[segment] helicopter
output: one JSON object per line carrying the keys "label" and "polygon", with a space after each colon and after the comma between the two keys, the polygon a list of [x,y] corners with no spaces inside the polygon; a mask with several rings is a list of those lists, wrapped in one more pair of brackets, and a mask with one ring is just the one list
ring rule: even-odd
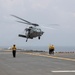
{"label": "helicopter", "polygon": [[44,32],[39,28],[38,27],[39,25],[35,23],[32,23],[26,20],[14,15],[10,15],[12,16],[21,20],[22,21],[18,21],[16,22],[22,23],[28,25],[29,25],[29,27],[24,29],[25,33],[24,35],[22,34],[17,35],[20,37],[26,38],[26,42],[29,40],[27,39],[32,39],[38,37],[39,40],[40,38],[43,34]]}

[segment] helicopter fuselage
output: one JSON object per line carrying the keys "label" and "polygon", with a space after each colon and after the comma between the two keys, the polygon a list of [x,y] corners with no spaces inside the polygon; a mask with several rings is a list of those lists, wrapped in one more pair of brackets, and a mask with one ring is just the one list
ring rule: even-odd
{"label": "helicopter fuselage", "polygon": [[33,27],[28,27],[30,28],[26,28],[25,31],[25,35],[19,34],[20,38],[21,37],[32,39],[38,37],[39,40],[41,35],[42,36],[44,32],[39,28]]}

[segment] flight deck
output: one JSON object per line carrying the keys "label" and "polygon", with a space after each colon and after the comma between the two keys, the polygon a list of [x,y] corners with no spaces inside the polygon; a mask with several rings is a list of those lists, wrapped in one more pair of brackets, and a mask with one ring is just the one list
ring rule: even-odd
{"label": "flight deck", "polygon": [[54,55],[50,55],[46,52],[47,53],[43,52],[17,52],[16,58],[13,58],[12,53],[11,51],[6,51],[8,52],[4,51],[6,52],[0,52],[0,75],[61,75],[59,74],[64,75],[75,75],[75,53],[71,53],[67,54],[63,53],[65,54],[61,54],[55,53]]}

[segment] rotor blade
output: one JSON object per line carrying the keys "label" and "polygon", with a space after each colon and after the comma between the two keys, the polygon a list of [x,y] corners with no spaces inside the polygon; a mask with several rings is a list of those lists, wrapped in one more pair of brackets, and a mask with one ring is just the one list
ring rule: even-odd
{"label": "rotor blade", "polygon": [[59,26],[59,24],[48,24],[51,26]]}
{"label": "rotor blade", "polygon": [[31,25],[31,24],[19,21],[17,21],[17,22],[29,25]]}
{"label": "rotor blade", "polygon": [[32,23],[19,17],[14,15],[10,15],[17,18],[21,20],[30,24],[32,24]]}
{"label": "rotor blade", "polygon": [[34,23],[31,25],[38,26],[40,25]]}
{"label": "rotor blade", "polygon": [[[28,24],[28,25],[33,25],[33,26],[40,26],[37,24],[36,23],[32,23],[19,17],[14,15],[11,15],[11,16],[15,17],[21,20],[24,21],[24,22],[22,22],[20,21],[20,23]],[[25,21],[26,23],[24,23]],[[19,21],[18,21],[19,22]]]}
{"label": "rotor blade", "polygon": [[38,26],[40,25],[34,23],[32,24],[19,21],[17,21],[17,22],[29,25]]}
{"label": "rotor blade", "polygon": [[51,29],[55,29],[55,28],[44,26],[40,26],[43,28]]}

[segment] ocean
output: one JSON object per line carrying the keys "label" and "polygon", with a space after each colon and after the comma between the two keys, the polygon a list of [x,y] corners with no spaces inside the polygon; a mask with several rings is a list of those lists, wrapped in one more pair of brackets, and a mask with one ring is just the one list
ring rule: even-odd
{"label": "ocean", "polygon": [[[49,47],[47,46],[17,46],[17,49],[25,50],[29,50],[40,51],[44,51],[48,52],[49,51]],[[75,46],[55,46],[55,52],[73,52],[74,51],[75,53]],[[0,49],[4,48],[2,49],[8,49],[10,47],[6,46],[8,47],[0,47]]]}
{"label": "ocean", "polygon": [[[19,47],[20,49],[27,50],[35,50],[40,51],[44,51],[48,52],[49,51],[49,47],[47,46],[27,46],[25,47]],[[75,46],[70,46],[72,47],[68,46],[56,46],[55,48],[55,52],[68,52],[75,51]]]}

